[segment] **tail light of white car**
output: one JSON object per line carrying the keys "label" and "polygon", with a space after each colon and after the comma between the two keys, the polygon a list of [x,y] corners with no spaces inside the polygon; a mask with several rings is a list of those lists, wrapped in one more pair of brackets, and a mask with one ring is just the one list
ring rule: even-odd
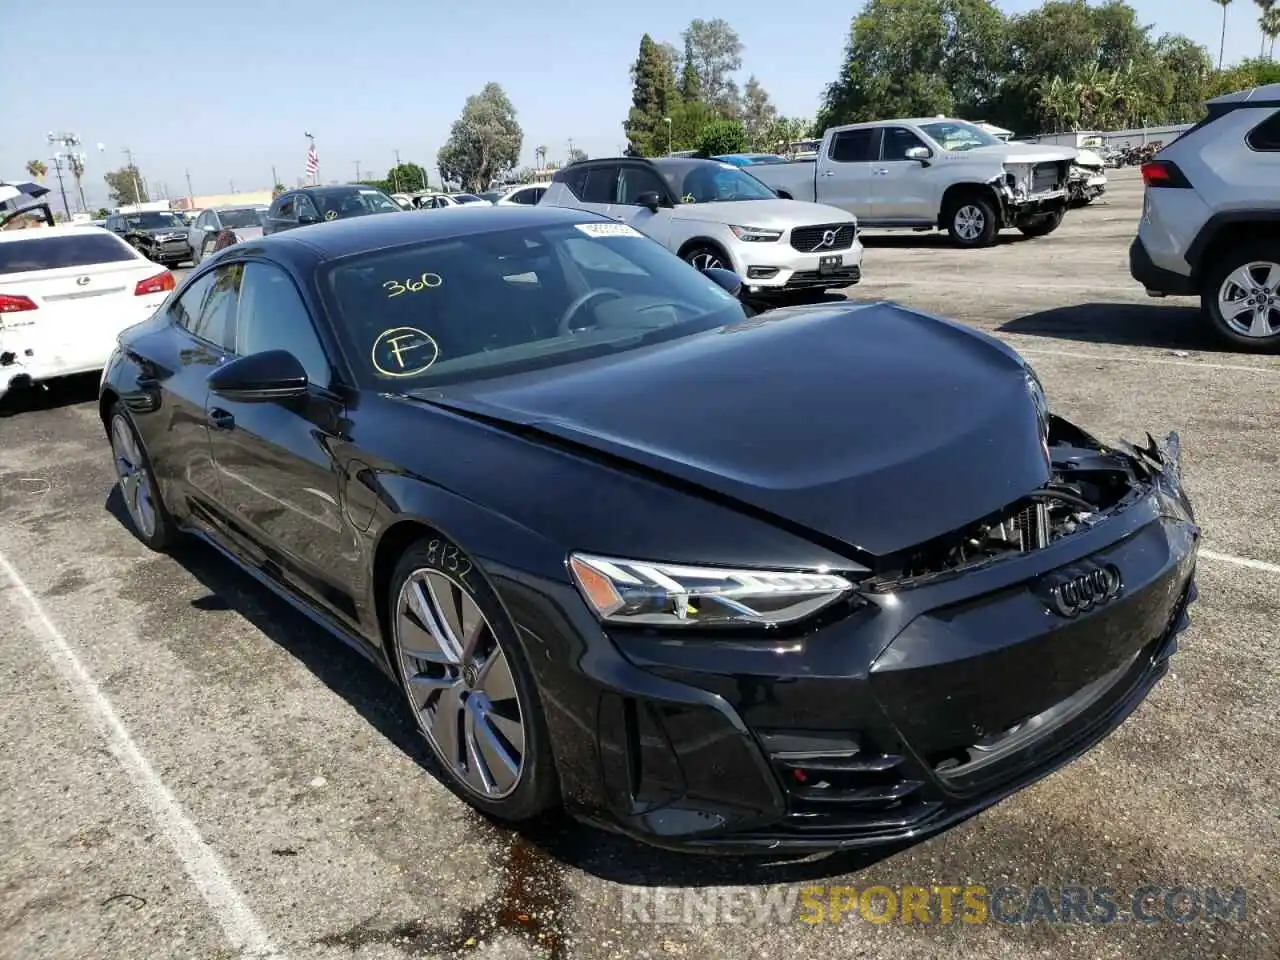
{"label": "tail light of white car", "polygon": [[1140,167],[1145,187],[1150,188],[1172,188],[1187,189],[1192,186],[1184,174],[1177,165],[1170,161],[1157,161],[1146,162]]}
{"label": "tail light of white car", "polygon": [[35,302],[28,297],[22,295],[0,294],[0,314],[5,314],[28,311],[37,309]]}
{"label": "tail light of white car", "polygon": [[171,291],[176,288],[176,280],[170,271],[166,270],[156,275],[138,282],[135,287],[134,292],[135,296],[151,295]]}

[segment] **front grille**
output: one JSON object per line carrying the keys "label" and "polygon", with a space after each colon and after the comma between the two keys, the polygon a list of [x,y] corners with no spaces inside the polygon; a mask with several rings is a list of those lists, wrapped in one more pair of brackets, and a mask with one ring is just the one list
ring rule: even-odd
{"label": "front grille", "polygon": [[[796,227],[791,230],[790,241],[793,248],[803,253],[847,250],[851,248],[857,231],[854,224],[830,224]],[[829,245],[822,242],[829,230],[834,237]]]}
{"label": "front grille", "polygon": [[1033,193],[1039,193],[1053,191],[1060,188],[1062,177],[1061,165],[1056,162],[1048,162],[1035,165],[1033,169],[1031,189]]}
{"label": "front grille", "polygon": [[821,273],[817,270],[793,272],[786,284],[786,288],[801,288],[817,286],[828,286],[836,284],[852,284],[861,280],[860,267],[856,266],[848,266],[839,268],[827,273]]}

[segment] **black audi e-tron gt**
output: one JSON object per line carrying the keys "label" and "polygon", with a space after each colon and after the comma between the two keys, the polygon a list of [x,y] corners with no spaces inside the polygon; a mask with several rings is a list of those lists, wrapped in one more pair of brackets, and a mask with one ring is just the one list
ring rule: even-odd
{"label": "black audi e-tron gt", "polygon": [[1178,439],[1106,445],[1049,411],[1039,379],[1009,346],[970,328],[889,303],[798,306],[748,317],[731,274],[698,271],[624,224],[577,211],[534,207],[481,210],[468,217],[369,217],[318,225],[238,244],[201,263],[153,318],[126,331],[101,380],[101,412],[132,521],[143,542],[161,550],[182,532],[200,537],[381,665],[398,685],[453,790],[493,817],[516,822],[557,807],[656,844],[686,849],[802,853],[903,841],[942,830],[1076,757],[1117,727],[1162,676],[1191,602],[1199,532],[1179,478]]}

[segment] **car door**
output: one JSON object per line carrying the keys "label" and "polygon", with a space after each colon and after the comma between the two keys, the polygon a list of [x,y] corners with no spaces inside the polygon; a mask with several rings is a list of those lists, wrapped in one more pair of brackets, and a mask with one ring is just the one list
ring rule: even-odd
{"label": "car door", "polygon": [[178,505],[177,511],[215,533],[221,531],[212,514],[218,501],[218,478],[212,462],[205,412],[208,374],[226,359],[225,305],[216,272],[211,271],[194,278],[163,308],[165,321],[153,334],[136,342],[133,360],[139,372],[137,383],[140,394],[136,419],[167,502]]}
{"label": "car door", "polygon": [[238,357],[276,349],[288,350],[302,363],[311,385],[306,398],[247,402],[230,400],[211,391],[207,399],[211,451],[219,479],[221,506],[238,533],[260,551],[271,573],[286,582],[330,614],[354,625],[357,615],[349,584],[359,582],[358,551],[354,529],[345,522],[339,503],[339,471],[334,452],[344,443],[344,406],[334,387],[332,364],[298,288],[286,270],[267,261],[250,260],[244,263],[235,315],[234,351]]}
{"label": "car door", "polygon": [[585,210],[607,216],[615,215],[612,209],[615,201],[619,169],[619,165],[606,163],[588,167],[581,171],[582,176],[565,179],[576,199],[575,208]]}
{"label": "car door", "polygon": [[827,149],[816,165],[816,202],[835,206],[852,213],[860,219],[870,221],[873,217],[872,205],[873,187],[873,168],[878,165],[880,130],[874,127],[863,127],[837,131],[832,134]]}
{"label": "car door", "polygon": [[298,195],[293,193],[286,193],[277,198],[269,209],[264,226],[264,235],[275,233],[297,226],[295,201]]}
{"label": "car door", "polygon": [[[302,225],[319,222],[322,216],[318,207],[311,197],[304,193],[299,193],[295,198],[294,215],[297,225]],[[328,210],[324,215],[324,219],[338,219],[338,213],[334,210]]]}
{"label": "car door", "polygon": [[[621,164],[616,184],[612,214],[663,245],[669,245],[672,231],[672,213],[673,203],[668,186],[661,176],[646,164]],[[661,200],[672,205],[660,207],[655,211],[638,203],[639,198],[646,193],[656,193]]]}
{"label": "car door", "polygon": [[871,215],[878,222],[923,223],[932,224],[936,219],[938,203],[932,196],[932,180],[929,169],[918,160],[907,158],[906,153],[909,149],[928,146],[915,132],[905,126],[884,127],[879,164],[873,165]]}

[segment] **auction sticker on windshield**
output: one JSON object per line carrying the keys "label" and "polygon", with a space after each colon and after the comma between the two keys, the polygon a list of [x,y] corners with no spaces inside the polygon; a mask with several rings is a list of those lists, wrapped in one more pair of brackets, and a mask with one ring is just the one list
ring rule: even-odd
{"label": "auction sticker on windshield", "polygon": [[416,328],[403,326],[384,330],[375,340],[371,353],[373,367],[383,376],[397,378],[412,377],[427,371],[439,357],[439,346],[431,336]]}
{"label": "auction sticker on windshield", "polygon": [[575,225],[577,229],[586,235],[594,238],[617,237],[623,237],[642,238],[642,234],[629,225],[620,223],[590,223]]}

